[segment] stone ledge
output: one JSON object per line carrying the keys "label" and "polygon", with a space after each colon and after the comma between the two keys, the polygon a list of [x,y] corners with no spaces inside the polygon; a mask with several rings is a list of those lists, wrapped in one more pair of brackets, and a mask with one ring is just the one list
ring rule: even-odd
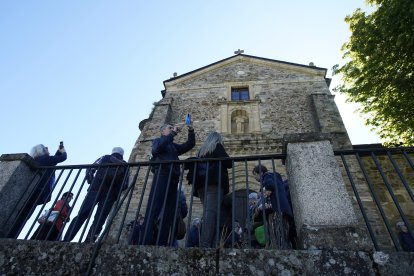
{"label": "stone ledge", "polygon": [[[303,251],[282,250],[224,249],[219,250],[211,249],[177,249],[162,247],[144,247],[103,244],[96,259],[92,274],[99,275],[262,275],[374,275],[378,273],[382,275],[414,275],[414,253],[402,252],[394,252],[390,253],[380,252],[319,250]],[[0,274],[67,275],[77,275],[84,274],[87,270],[94,248],[94,244],[87,244],[0,239]]]}
{"label": "stone ledge", "polygon": [[0,160],[1,162],[10,161],[22,161],[31,167],[35,167],[37,165],[33,158],[28,154],[26,153],[15,153],[13,154],[3,154],[0,156]]}
{"label": "stone ledge", "polygon": [[300,236],[302,246],[303,244],[303,249],[310,249],[329,250],[333,249],[337,250],[354,251],[372,251],[374,247],[366,232],[365,228],[361,227],[345,227],[309,226],[305,225],[300,230]]}
{"label": "stone ledge", "polygon": [[284,152],[286,152],[286,150],[287,144],[292,143],[314,142],[317,141],[324,141],[326,140],[332,143],[332,135],[329,133],[312,132],[310,133],[303,133],[287,134],[283,135],[283,144]]}

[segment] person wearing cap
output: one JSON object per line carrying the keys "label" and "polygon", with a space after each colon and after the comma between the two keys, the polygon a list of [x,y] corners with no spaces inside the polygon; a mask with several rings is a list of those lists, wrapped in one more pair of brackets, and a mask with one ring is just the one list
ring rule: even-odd
{"label": "person wearing cap", "polygon": [[[113,205],[119,197],[121,192],[126,189],[128,185],[126,177],[126,166],[115,166],[107,167],[103,166],[97,167],[91,167],[86,171],[86,179],[89,185],[90,184],[87,195],[82,204],[77,216],[73,220],[65,234],[64,241],[71,241],[76,235],[83,224],[92,213],[95,206],[97,205],[97,209],[93,221],[86,238],[85,242],[94,242],[99,235],[106,220],[111,210]],[[96,160],[93,165],[115,164],[122,165],[127,164],[123,159],[124,150],[120,147],[114,147],[111,155],[105,155]]]}
{"label": "person wearing cap", "polygon": [[399,221],[396,225],[399,231],[398,235],[400,244],[402,247],[404,251],[413,252],[414,252],[414,233],[411,233],[409,232],[407,227],[403,221]]}
{"label": "person wearing cap", "polygon": [[[152,171],[154,175],[146,209],[143,234],[140,243],[142,245],[160,245],[165,246],[172,245],[174,238],[168,239],[172,230],[174,223],[174,218],[177,218],[179,214],[175,213],[177,198],[177,188],[180,176],[180,163],[162,163],[154,166]],[[152,161],[174,161],[179,160],[179,156],[191,150],[195,145],[195,134],[191,123],[187,125],[188,129],[187,141],[181,144],[174,143],[174,139],[181,131],[180,126],[176,125],[165,124],[161,126],[160,131],[161,136],[153,140],[152,147]]]}
{"label": "person wearing cap", "polygon": [[188,236],[186,242],[186,248],[195,247],[199,247],[200,245],[200,236],[201,226],[201,222],[200,218],[194,218],[192,221],[191,226],[189,230]]}
{"label": "person wearing cap", "polygon": [[47,221],[43,223],[38,227],[30,239],[34,240],[42,240],[57,241],[60,233],[63,228],[64,222],[69,222],[69,212],[71,208],[69,204],[73,197],[73,194],[70,192],[65,192],[62,196],[62,198],[57,201],[52,211],[56,211],[60,213],[59,214],[56,220],[52,223]]}

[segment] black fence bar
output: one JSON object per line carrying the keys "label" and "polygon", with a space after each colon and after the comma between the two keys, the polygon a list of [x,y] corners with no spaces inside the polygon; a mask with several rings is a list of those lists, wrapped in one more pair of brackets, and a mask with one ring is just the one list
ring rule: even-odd
{"label": "black fence bar", "polygon": [[400,250],[399,246],[396,244],[398,244],[397,239],[391,228],[389,220],[386,215],[384,210],[376,193],[371,180],[369,176],[361,158],[357,152],[356,156],[368,185],[369,189],[377,207],[380,212],[383,221],[391,238],[392,238],[394,245],[397,251]]}
{"label": "black fence bar", "polygon": [[343,154],[341,154],[341,159],[347,174],[349,181],[350,179],[351,186],[357,200],[358,205],[363,217],[366,227],[367,225],[368,232],[373,243],[375,250],[379,251],[380,249],[377,242],[374,232],[370,223],[364,207],[360,197],[351,173],[350,172],[348,165],[345,158]]}
{"label": "black fence bar", "polygon": [[[124,227],[127,214],[133,194],[134,188],[135,190],[135,185],[129,185],[127,186],[131,189],[130,190],[127,203],[126,204],[127,208],[125,208],[121,221],[119,228],[118,234],[116,240],[117,243],[119,243],[120,238],[122,231],[122,230]],[[135,183],[139,172],[141,168],[139,164],[137,167],[137,171],[134,175],[134,177],[132,183]],[[137,213],[134,218],[134,221],[132,225],[132,229],[135,227],[138,216],[138,213]],[[127,181],[127,178],[128,174],[126,174],[125,177],[124,181]],[[137,210],[138,211],[138,207]]]}
{"label": "black fence bar", "polygon": [[[376,250],[408,250],[401,236],[408,235],[413,239],[412,226],[414,222],[413,212],[414,208],[412,189],[414,181],[414,168],[409,154],[414,154],[414,148],[381,148],[379,149],[372,149],[340,151],[336,151],[334,155],[340,155],[346,172],[344,176],[349,179],[352,189],[359,206],[369,234]],[[358,190],[364,189],[368,187],[372,198],[381,217],[381,221],[374,221],[374,227],[369,220],[371,215],[376,214],[367,200],[361,200]],[[356,175],[353,177],[348,167],[346,156],[350,158],[355,157],[360,167],[352,173]],[[409,229],[405,234],[399,226],[402,222]],[[365,182],[360,182],[358,175],[363,175]],[[374,164],[367,166],[363,164],[371,161]],[[382,195],[381,201],[377,194],[377,192]],[[380,160],[379,161],[378,156],[386,157]],[[358,178],[357,183],[355,183],[354,178]],[[399,198],[395,195],[397,190]],[[396,157],[399,161],[397,165]],[[387,167],[385,171],[383,166]],[[381,245],[378,244],[380,239]],[[378,174],[380,178],[376,177]]]}
{"label": "black fence bar", "polygon": [[387,179],[379,162],[375,154],[373,153],[371,153],[371,155],[380,173],[386,187],[401,217],[409,231],[412,232],[410,224],[396,197],[390,184]]}
{"label": "black fence bar", "polygon": [[389,152],[387,152],[387,155],[393,166],[399,177],[405,188],[407,192],[410,196],[411,199],[414,203],[414,196],[412,190],[409,186],[399,167],[392,156],[393,155]]}

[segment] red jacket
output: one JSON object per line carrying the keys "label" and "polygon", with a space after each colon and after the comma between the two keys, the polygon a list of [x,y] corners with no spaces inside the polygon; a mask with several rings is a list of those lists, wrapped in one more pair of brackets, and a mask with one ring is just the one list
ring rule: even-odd
{"label": "red jacket", "polygon": [[[57,201],[55,206],[53,210],[56,211],[60,211],[60,214],[56,221],[56,227],[59,231],[62,229],[64,221],[69,221],[68,212],[69,214],[69,205],[66,203],[65,205],[65,200],[63,199],[61,199]],[[63,205],[63,209],[62,207]]]}

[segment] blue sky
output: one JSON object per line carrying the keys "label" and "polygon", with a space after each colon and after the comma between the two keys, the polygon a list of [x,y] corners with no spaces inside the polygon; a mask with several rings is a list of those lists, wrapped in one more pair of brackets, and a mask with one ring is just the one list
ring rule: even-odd
{"label": "blue sky", "polygon": [[[11,1],[5,0],[0,2],[0,67],[1,125],[3,130],[0,139],[0,154],[27,152],[36,144],[43,143],[53,152],[62,139],[68,152],[68,160],[61,164],[90,164],[101,155],[109,153],[114,146],[124,147],[127,158],[139,134],[138,123],[149,116],[153,102],[160,100],[164,80],[169,79],[176,71],[179,75],[234,55],[234,50],[243,49],[245,54],[303,64],[313,61],[317,67],[329,68],[327,77],[331,77],[331,66],[342,62],[340,48],[347,41],[350,34],[344,18],[358,7],[365,8],[363,0],[334,1],[330,0],[254,1],[134,1],[130,0],[118,1],[95,0],[85,1]],[[353,113],[355,107],[344,103],[344,96],[337,95],[336,100],[353,144],[376,143],[380,141],[376,135],[369,132],[359,115]],[[331,89],[339,82],[334,77]]]}

